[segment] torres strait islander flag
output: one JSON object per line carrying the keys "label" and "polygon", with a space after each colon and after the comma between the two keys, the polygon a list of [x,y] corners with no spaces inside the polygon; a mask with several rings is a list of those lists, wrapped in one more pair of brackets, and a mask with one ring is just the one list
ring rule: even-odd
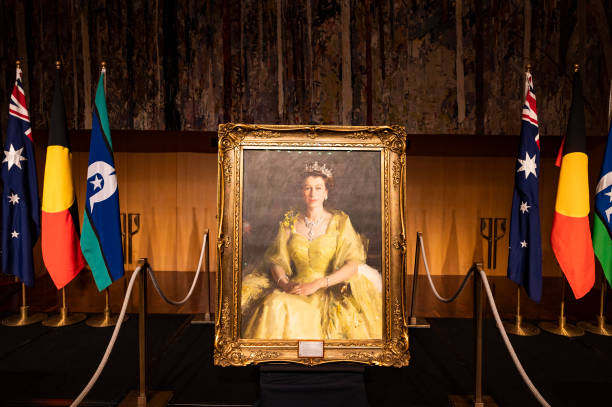
{"label": "torres strait islander flag", "polygon": [[90,266],[97,286],[100,291],[124,275],[123,258],[119,206],[118,187],[107,111],[103,84],[105,73],[103,68],[97,88],[93,115],[89,159],[87,174],[86,199],[84,211],[81,244],[82,252]]}
{"label": "torres strait islander flag", "polygon": [[28,112],[21,78],[22,70],[18,67],[16,71],[16,80],[10,99],[7,136],[4,145],[4,157],[2,161],[1,178],[3,183],[2,200],[2,221],[1,229],[2,271],[16,276],[24,283],[29,286],[34,286],[34,269],[32,248],[38,239],[40,231],[40,206],[34,149]]}
{"label": "torres strait islander flag", "polygon": [[593,286],[595,278],[595,262],[588,217],[590,209],[589,200],[588,169],[588,159],[586,147],[584,105],[580,75],[576,71],[573,82],[572,99],[567,130],[562,147],[561,165],[551,236],[551,245],[560,266],[567,279],[576,299],[583,297]]}
{"label": "torres strait islander flag", "polygon": [[539,185],[540,161],[540,148],[536,102],[531,73],[527,72],[525,80],[525,100],[522,112],[522,123],[518,156],[515,166],[515,182],[512,205],[510,225],[510,242],[507,277],[524,287],[529,297],[534,301],[539,302],[541,298],[542,288],[542,256],[538,191]]}
{"label": "torres strait islander flag", "polygon": [[593,243],[594,251],[602,267],[605,276],[610,286],[612,286],[612,183],[612,123],[609,130],[607,143],[599,180],[596,188],[595,205],[595,212],[593,230]]}
{"label": "torres strait islander flag", "polygon": [[45,265],[57,289],[61,289],[73,279],[85,266],[85,260],[82,255],[79,243],[79,227],[78,208],[75,196],[71,162],[71,154],[68,137],[64,102],[61,87],[60,72],[57,68],[55,84],[55,90],[52,107],[43,186],[42,211],[42,254]]}

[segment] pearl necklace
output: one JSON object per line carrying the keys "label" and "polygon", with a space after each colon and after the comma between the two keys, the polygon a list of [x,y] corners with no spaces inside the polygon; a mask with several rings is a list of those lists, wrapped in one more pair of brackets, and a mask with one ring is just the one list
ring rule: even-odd
{"label": "pearl necklace", "polygon": [[308,234],[308,240],[311,241],[313,237],[313,229],[321,223],[324,217],[322,216],[317,219],[313,221],[311,220],[306,216],[304,216],[304,221],[306,228],[307,226],[308,231],[307,236]]}

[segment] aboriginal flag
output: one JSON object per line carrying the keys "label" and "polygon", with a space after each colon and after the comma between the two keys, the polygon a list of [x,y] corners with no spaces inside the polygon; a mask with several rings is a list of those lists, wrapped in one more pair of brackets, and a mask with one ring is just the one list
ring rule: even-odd
{"label": "aboriginal flag", "polygon": [[85,266],[85,261],[82,255],[79,242],[79,223],[77,202],[75,198],[74,185],[72,173],[71,154],[67,131],[67,124],[59,68],[56,73],[55,90],[51,114],[48,144],[44,176],[42,206],[42,254],[45,265],[58,290],[61,289],[73,279]]}
{"label": "aboriginal flag", "polygon": [[551,245],[560,266],[567,279],[576,299],[583,297],[594,285],[595,268],[594,255],[588,217],[590,209],[589,198],[588,171],[588,159],[586,147],[584,105],[581,80],[578,71],[574,75],[571,107],[567,131],[562,148],[562,157],[551,236]]}

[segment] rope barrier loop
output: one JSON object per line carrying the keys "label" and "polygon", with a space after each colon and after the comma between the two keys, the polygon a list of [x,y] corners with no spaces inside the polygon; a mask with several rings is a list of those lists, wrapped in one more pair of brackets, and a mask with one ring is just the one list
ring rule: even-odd
{"label": "rope barrier loop", "polygon": [[[76,407],[81,403],[96,383],[107,363],[114,346],[123,322],[136,277],[139,275],[143,268],[143,265],[139,265],[134,271],[129,281],[125,296],[119,316],[111,338],[105,352],[99,365],[95,372],[85,387],[75,400],[71,403],[70,407]],[[190,289],[185,298],[179,301],[175,301],[167,298],[161,289],[149,264],[145,262],[146,268],[143,272],[148,272],[156,290],[161,297],[168,303],[172,305],[183,305],[192,295],[197,282],[198,277],[200,273],[206,246],[208,243],[208,232],[203,235],[203,242],[197,269],[195,276]]]}
{"label": "rope barrier loop", "polygon": [[481,267],[475,264],[471,267],[458,290],[452,297],[448,298],[441,297],[438,293],[434,285],[427,262],[422,235],[419,235],[421,250],[429,283],[432,290],[437,299],[442,302],[449,303],[455,300],[465,287],[467,280],[472,273],[478,272],[482,280],[489,303],[496,322],[496,325],[510,355],[521,377],[534,396],[543,407],[550,407],[550,405],[539,392],[525,371],[512,345],[504,328],[496,306],[486,273]]}
{"label": "rope barrier loop", "polygon": [[206,245],[208,244],[208,232],[203,235],[203,241],[200,256],[196,272],[190,289],[186,296],[182,300],[176,301],[168,298],[160,287],[158,282],[153,271],[149,264],[148,271],[151,278],[153,284],[157,292],[163,300],[167,303],[171,305],[182,305],[187,302],[193,293],[200,273],[203,259],[205,252]]}
{"label": "rope barrier loop", "polygon": [[433,282],[429,268],[424,247],[422,235],[419,235],[420,244],[421,248],[421,253],[423,257],[423,262],[425,266],[427,276],[432,290],[434,294],[438,300],[445,303],[449,303],[453,302],[464,289],[470,276],[475,270],[474,266],[471,267],[465,277],[460,286],[454,295],[448,298],[442,297],[438,292]]}
{"label": "rope barrier loop", "polygon": [[134,271],[130,279],[120,313],[112,335],[108,345],[100,363],[97,369],[85,387],[76,399],[71,403],[70,407],[75,407],[79,405],[87,395],[91,389],[96,383],[106,364],[114,347],[117,338],[124,319],[128,304],[132,291],[134,283],[142,268],[142,266],[138,266]]}

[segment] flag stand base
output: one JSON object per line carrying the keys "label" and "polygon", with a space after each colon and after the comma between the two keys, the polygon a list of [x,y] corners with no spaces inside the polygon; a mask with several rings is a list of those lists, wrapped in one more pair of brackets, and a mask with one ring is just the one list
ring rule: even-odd
{"label": "flag stand base", "polygon": [[216,322],[215,321],[211,319],[211,314],[209,313],[201,313],[203,314],[198,314],[194,316],[194,318],[189,322],[192,324],[213,324]]}
{"label": "flag stand base", "polygon": [[20,314],[14,315],[6,318],[2,320],[2,325],[7,326],[25,326],[33,324],[39,322],[43,320],[47,317],[46,314],[40,313],[29,315],[28,311],[30,306],[20,306]]}
{"label": "flag stand base", "polygon": [[597,322],[593,323],[584,321],[577,324],[578,327],[584,330],[594,334],[606,336],[612,336],[612,325],[605,323],[605,317],[599,316],[597,318]]}
{"label": "flag stand base", "polygon": [[408,328],[429,328],[431,327],[427,319],[418,317],[410,317],[409,322],[407,325]]}
{"label": "flag stand base", "polygon": [[550,333],[557,335],[569,337],[575,337],[584,335],[584,330],[576,327],[570,324],[566,323],[566,317],[559,317],[559,324],[549,321],[545,321],[538,324],[541,329]]}
{"label": "flag stand base", "polygon": [[[85,322],[87,326],[94,327],[108,327],[115,326],[118,320],[118,314],[111,314],[110,310],[105,310],[104,314],[97,315],[89,318]],[[123,321],[126,321],[128,318],[128,314],[125,314]]]}
{"label": "flag stand base", "polygon": [[42,322],[44,326],[55,327],[60,327],[72,325],[78,323],[82,321],[86,318],[86,315],[82,313],[68,314],[68,308],[63,306],[60,310],[60,314],[50,317]]}
{"label": "flag stand base", "polygon": [[163,407],[167,406],[169,401],[174,394],[170,391],[151,391],[147,393],[147,395],[142,396],[139,390],[131,390],[117,407]]}
{"label": "flag stand base", "polygon": [[451,407],[466,407],[470,406],[475,407],[498,407],[497,403],[494,400],[491,396],[485,395],[482,396],[482,402],[476,402],[474,395],[449,395],[449,403]]}
{"label": "flag stand base", "polygon": [[541,333],[540,329],[534,325],[522,322],[522,317],[517,314],[515,322],[503,321],[503,325],[507,333],[519,336],[533,336],[537,335]]}

